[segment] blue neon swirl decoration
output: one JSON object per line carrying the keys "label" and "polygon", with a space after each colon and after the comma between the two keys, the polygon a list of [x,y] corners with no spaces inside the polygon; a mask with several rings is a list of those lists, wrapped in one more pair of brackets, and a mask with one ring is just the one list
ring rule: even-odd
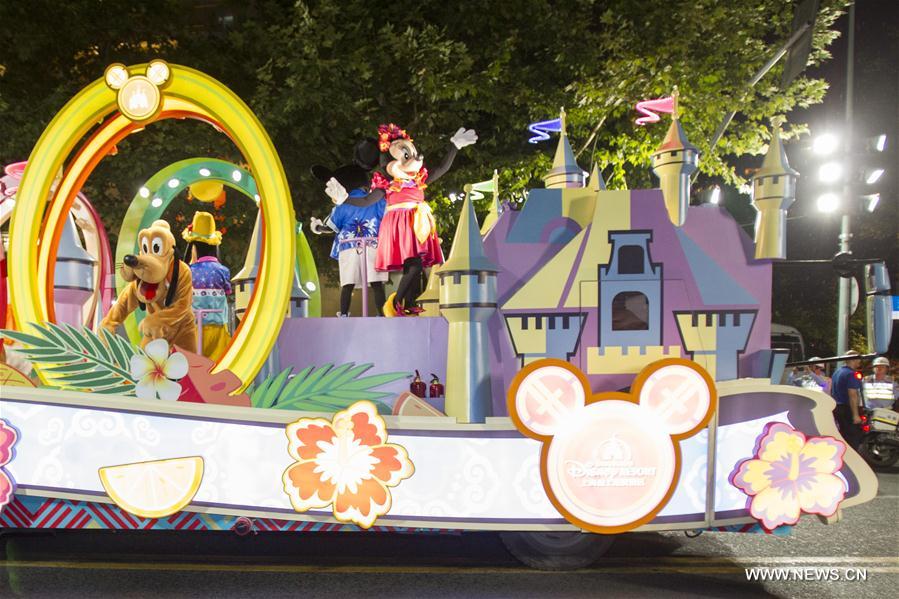
{"label": "blue neon swirl decoration", "polygon": [[527,141],[534,144],[550,139],[549,132],[561,132],[561,119],[559,118],[554,119],[532,123],[528,126],[528,130],[536,134]]}

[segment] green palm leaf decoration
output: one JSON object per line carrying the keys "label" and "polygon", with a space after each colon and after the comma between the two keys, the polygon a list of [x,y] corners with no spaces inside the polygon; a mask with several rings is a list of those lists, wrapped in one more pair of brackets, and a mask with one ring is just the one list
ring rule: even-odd
{"label": "green palm leaf decoration", "polygon": [[67,324],[62,326],[52,323],[42,324],[30,323],[36,334],[31,334],[13,330],[0,330],[0,336],[20,342],[27,347],[16,350],[30,361],[42,365],[41,371],[50,378],[55,386],[64,389],[102,393],[133,394],[136,382],[130,374],[130,358],[140,350],[123,338],[102,329],[101,336],[88,329],[79,330]]}
{"label": "green palm leaf decoration", "polygon": [[388,415],[391,411],[390,407],[379,400],[393,394],[373,389],[409,376],[405,373],[397,372],[366,376],[360,376],[372,368],[373,364],[356,365],[350,362],[336,367],[329,363],[319,367],[310,366],[293,375],[293,368],[287,368],[277,375],[269,377],[251,391],[251,404],[255,407],[327,412],[335,412],[346,408],[360,400],[370,400],[377,406],[379,413]]}

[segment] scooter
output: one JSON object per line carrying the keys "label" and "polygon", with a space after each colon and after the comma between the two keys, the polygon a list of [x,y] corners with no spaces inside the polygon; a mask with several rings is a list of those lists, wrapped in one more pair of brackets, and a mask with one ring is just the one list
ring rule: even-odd
{"label": "scooter", "polygon": [[866,415],[862,417],[861,427],[864,435],[858,451],[871,465],[879,467],[888,467],[894,465],[899,459],[899,415],[896,411],[885,408],[874,408],[866,411]]}

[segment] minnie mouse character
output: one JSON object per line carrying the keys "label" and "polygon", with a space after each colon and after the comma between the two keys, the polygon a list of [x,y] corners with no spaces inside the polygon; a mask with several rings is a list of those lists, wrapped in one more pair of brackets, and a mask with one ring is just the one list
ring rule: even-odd
{"label": "minnie mouse character", "polygon": [[422,309],[412,306],[419,293],[418,284],[423,268],[442,264],[444,260],[433,214],[423,197],[429,179],[432,183],[448,171],[459,149],[477,142],[477,136],[474,130],[461,128],[450,138],[451,146],[442,163],[430,172],[423,165],[424,157],[416,148],[411,137],[396,124],[380,125],[378,143],[381,154],[381,163],[390,180],[377,171],[372,179],[371,192],[362,198],[348,198],[347,202],[359,206],[370,205],[386,197],[386,211],[380,229],[376,267],[379,271],[404,271],[396,292],[389,297],[384,307],[384,315],[389,316],[417,315]]}

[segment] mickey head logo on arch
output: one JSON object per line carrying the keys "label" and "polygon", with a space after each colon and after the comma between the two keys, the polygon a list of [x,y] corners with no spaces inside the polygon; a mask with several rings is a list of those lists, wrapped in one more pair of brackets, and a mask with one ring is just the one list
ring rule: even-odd
{"label": "mickey head logo on arch", "polygon": [[514,377],[507,398],[510,416],[521,433],[542,442],[541,457],[541,478],[548,497],[559,512],[571,523],[590,532],[613,534],[633,529],[652,520],[667,503],[674,491],[680,474],[680,442],[696,434],[707,425],[717,407],[717,395],[713,379],[704,369],[689,360],[674,358],[654,362],[643,369],[634,380],[630,393],[612,392],[592,394],[587,376],[570,363],[555,359],[544,359],[528,365]]}

